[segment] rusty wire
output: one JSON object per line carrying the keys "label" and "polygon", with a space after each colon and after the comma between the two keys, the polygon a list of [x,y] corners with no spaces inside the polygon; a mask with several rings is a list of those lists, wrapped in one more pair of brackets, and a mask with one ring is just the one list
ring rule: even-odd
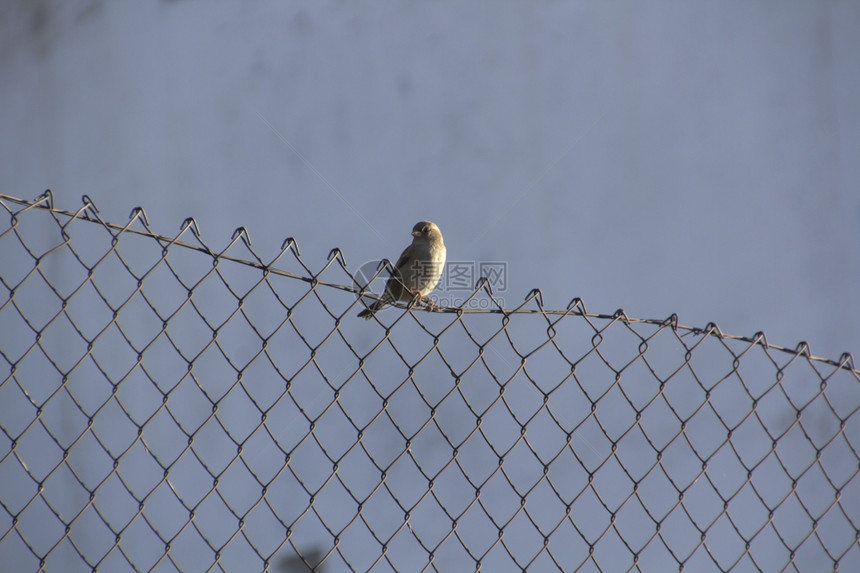
{"label": "rusty wire", "polygon": [[[143,209],[135,209],[124,226],[103,221],[89,197],[77,212],[57,209],[49,192],[31,201],[0,195],[8,217],[0,229],[2,300],[0,307],[0,563],[10,570],[123,571],[248,570],[390,571],[619,570],[860,570],[860,413],[860,375],[848,353],[836,361],[814,356],[805,343],[789,349],[769,343],[762,332],[749,337],[724,334],[714,323],[699,329],[678,324],[676,315],[660,321],[588,312],[578,298],[562,310],[546,310],[537,290],[515,309],[426,309],[401,304],[367,323],[355,319],[363,292],[338,249],[315,271],[302,259],[297,241],[289,237],[275,259],[263,261],[251,247],[247,231],[239,228],[226,248],[213,250],[203,242],[192,218],[172,238],[152,232]],[[495,301],[491,286],[482,280],[471,295]]]}

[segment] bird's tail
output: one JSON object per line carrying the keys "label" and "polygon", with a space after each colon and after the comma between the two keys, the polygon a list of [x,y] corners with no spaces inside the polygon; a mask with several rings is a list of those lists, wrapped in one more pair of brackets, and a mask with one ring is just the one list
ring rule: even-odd
{"label": "bird's tail", "polygon": [[373,316],[375,312],[385,306],[389,302],[382,300],[378,300],[367,308],[358,313],[358,317],[368,320]]}

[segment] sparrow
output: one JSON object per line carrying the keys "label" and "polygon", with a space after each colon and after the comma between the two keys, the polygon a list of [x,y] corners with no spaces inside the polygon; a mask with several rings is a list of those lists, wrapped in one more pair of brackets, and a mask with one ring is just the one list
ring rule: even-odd
{"label": "sparrow", "polygon": [[410,301],[414,298],[421,300],[432,292],[441,278],[446,260],[446,250],[441,232],[435,223],[428,221],[419,221],[412,229],[413,242],[402,253],[395,266],[395,270],[387,281],[384,294],[380,299],[358,314],[361,318],[370,319],[377,310],[396,301]]}

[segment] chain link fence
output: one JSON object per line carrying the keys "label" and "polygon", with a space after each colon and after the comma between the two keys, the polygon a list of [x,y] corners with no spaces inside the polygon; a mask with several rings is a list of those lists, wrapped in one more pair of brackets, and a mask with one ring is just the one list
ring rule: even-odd
{"label": "chain link fence", "polygon": [[[713,323],[700,330],[679,325],[676,317],[655,321],[588,313],[579,299],[562,311],[548,311],[535,291],[516,309],[391,308],[370,322],[356,319],[361,291],[337,249],[319,268],[301,258],[298,243],[289,238],[273,261],[260,260],[241,228],[222,251],[205,246],[190,218],[173,238],[153,233],[141,208],[123,226],[103,221],[89,198],[77,212],[57,209],[48,193],[30,202],[0,195],[6,216],[0,225],[0,363],[0,562],[4,571],[468,571],[673,571],[858,571],[860,519],[860,376],[848,354],[835,361],[812,356],[806,344],[790,349],[769,344],[762,333],[749,338],[723,334]],[[495,302],[492,290],[484,280],[472,296]]]}

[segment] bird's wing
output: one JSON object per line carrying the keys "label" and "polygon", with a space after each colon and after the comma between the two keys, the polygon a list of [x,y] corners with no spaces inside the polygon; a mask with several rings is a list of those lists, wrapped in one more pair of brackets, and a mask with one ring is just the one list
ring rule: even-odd
{"label": "bird's wing", "polygon": [[409,263],[412,258],[411,253],[411,244],[401,254],[397,262],[394,266],[394,271],[386,284],[386,291],[390,293],[395,300],[400,300],[403,296],[405,290],[407,290],[404,281],[407,275]]}
{"label": "bird's wing", "polygon": [[411,245],[402,252],[396,264],[394,265],[396,270],[402,274],[410,258]]}

